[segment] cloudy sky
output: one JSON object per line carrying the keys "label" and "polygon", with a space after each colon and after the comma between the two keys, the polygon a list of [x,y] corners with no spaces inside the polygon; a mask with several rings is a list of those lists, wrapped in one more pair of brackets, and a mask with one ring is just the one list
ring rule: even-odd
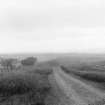
{"label": "cloudy sky", "polygon": [[105,0],[0,0],[0,53],[10,53],[37,52],[68,52],[89,52],[87,53],[105,52]]}

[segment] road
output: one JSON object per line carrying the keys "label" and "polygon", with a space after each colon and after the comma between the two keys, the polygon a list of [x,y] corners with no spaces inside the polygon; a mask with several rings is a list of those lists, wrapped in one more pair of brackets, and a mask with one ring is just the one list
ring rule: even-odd
{"label": "road", "polygon": [[[67,74],[62,71],[60,67],[54,67],[53,70],[53,77],[55,80],[56,84],[53,85],[57,85],[59,88],[64,94],[63,96],[65,95],[66,99],[70,102],[63,104],[66,105],[105,105],[105,101],[103,99],[105,98],[105,94],[99,91],[95,88],[90,85],[88,85],[80,80],[79,80],[74,77]],[[63,101],[63,97],[62,99],[63,102],[65,99]],[[62,97],[61,95],[60,97]],[[60,103],[59,105],[61,105]]]}

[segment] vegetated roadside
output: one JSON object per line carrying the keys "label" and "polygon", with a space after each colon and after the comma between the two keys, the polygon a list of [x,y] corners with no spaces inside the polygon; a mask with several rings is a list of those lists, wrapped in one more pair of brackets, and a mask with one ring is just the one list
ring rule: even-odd
{"label": "vegetated roadside", "polygon": [[73,70],[72,68],[64,67],[66,66],[61,66],[61,67],[64,72],[74,76],[76,78],[81,80],[81,81],[85,82],[90,85],[92,85],[92,86],[97,88],[101,91],[105,92],[105,71],[103,72],[99,71],[101,70],[97,71],[90,71],[92,70],[87,71],[83,71],[75,70],[76,69]]}
{"label": "vegetated roadside", "polygon": [[10,105],[26,105],[30,104],[31,105],[35,105],[39,104],[41,105],[45,105],[45,101],[44,103],[46,97],[48,96],[46,95],[51,95],[51,86],[48,79],[48,75],[53,71],[49,70],[45,70],[34,68],[32,69],[31,67],[31,70],[25,70],[27,71],[23,70],[19,71],[21,70],[16,71],[12,71],[0,73],[0,105],[6,105],[10,103]]}
{"label": "vegetated roadside", "polygon": [[[76,99],[73,100],[75,101],[68,100],[65,94],[63,94],[64,90],[61,89],[58,83],[60,83],[60,80],[61,79],[62,80],[63,78],[63,84],[65,81],[65,85],[70,84],[70,82],[68,78],[64,79],[61,75],[59,80],[56,80],[57,77],[58,79],[59,74],[55,75],[57,76],[56,78],[54,74],[53,73],[52,67],[53,67],[61,65],[59,62],[56,61],[58,60],[53,60],[51,61],[43,62],[30,66],[22,66],[16,70],[13,70],[8,72],[4,72],[0,74],[0,105],[8,105],[6,104],[15,105],[54,105],[76,105],[72,103],[75,103]],[[63,70],[64,71],[69,74],[69,73],[79,77],[83,79],[81,80],[86,80],[95,82],[103,84],[105,79],[104,80],[104,76],[103,72],[98,72],[97,70],[97,73],[93,71],[90,72],[81,70],[81,71],[72,69],[67,67],[64,65],[63,64],[63,68],[61,67]],[[78,88],[75,90],[78,90],[79,84],[78,86],[76,82],[76,87],[75,85],[73,86]],[[68,65],[71,62],[66,62],[64,63]],[[75,62],[74,63],[73,61],[74,67],[76,67]],[[82,94],[82,91],[80,91],[80,94]],[[76,92],[72,92],[74,93],[70,95],[72,95]],[[96,105],[100,105],[100,104],[95,104]],[[77,63],[77,65],[79,65],[78,62]],[[95,78],[100,77],[97,79]],[[68,85],[71,86],[67,88],[69,88],[72,86]],[[104,105],[105,104],[101,104],[102,105]],[[77,61],[76,59],[74,60]],[[93,74],[98,74],[96,75]],[[57,73],[56,71],[55,73]],[[66,82],[67,80],[68,82]],[[71,61],[72,63],[72,60]]]}
{"label": "vegetated roadside", "polygon": [[[41,62],[36,65],[30,66],[20,66],[22,67],[17,70],[14,70],[6,72],[1,72],[0,75],[0,105],[9,105],[7,104],[14,105],[59,105],[70,105],[65,103],[67,103],[67,100],[63,98],[65,98],[65,96],[56,83],[55,79],[53,75],[53,71],[52,67],[56,64],[53,62]],[[62,100],[61,98],[62,95]]]}
{"label": "vegetated roadside", "polygon": [[[77,78],[74,77],[76,76],[70,75],[69,75],[63,71],[62,71],[60,67],[59,68],[55,68],[55,72],[56,72],[55,74],[59,85],[61,86],[59,87],[62,87],[69,98],[74,100],[75,104],[70,104],[73,105],[104,105],[105,103],[105,95],[104,93],[99,91],[95,88],[90,85],[89,85],[82,81]],[[76,104],[77,103],[79,104]]]}

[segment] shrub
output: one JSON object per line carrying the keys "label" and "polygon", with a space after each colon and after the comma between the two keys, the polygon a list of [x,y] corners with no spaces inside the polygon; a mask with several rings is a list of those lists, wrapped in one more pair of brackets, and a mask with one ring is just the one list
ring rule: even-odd
{"label": "shrub", "polygon": [[13,70],[14,68],[14,62],[17,62],[17,59],[11,58],[7,58],[9,59],[2,59],[0,63],[1,63],[1,67],[2,66],[7,70]]}
{"label": "shrub", "polygon": [[28,58],[21,60],[21,64],[25,66],[34,65],[37,60],[37,58],[32,57],[28,57]]}

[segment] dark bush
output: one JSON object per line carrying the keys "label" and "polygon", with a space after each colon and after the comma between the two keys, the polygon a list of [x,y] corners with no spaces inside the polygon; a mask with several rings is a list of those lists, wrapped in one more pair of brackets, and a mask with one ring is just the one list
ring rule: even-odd
{"label": "dark bush", "polygon": [[33,57],[28,57],[28,58],[21,60],[21,64],[25,66],[34,65],[37,60],[37,58]]}
{"label": "dark bush", "polygon": [[82,74],[76,74],[82,78],[84,78],[84,79],[96,82],[100,83],[104,83],[105,81],[105,75],[101,74],[93,73],[86,73]]}

